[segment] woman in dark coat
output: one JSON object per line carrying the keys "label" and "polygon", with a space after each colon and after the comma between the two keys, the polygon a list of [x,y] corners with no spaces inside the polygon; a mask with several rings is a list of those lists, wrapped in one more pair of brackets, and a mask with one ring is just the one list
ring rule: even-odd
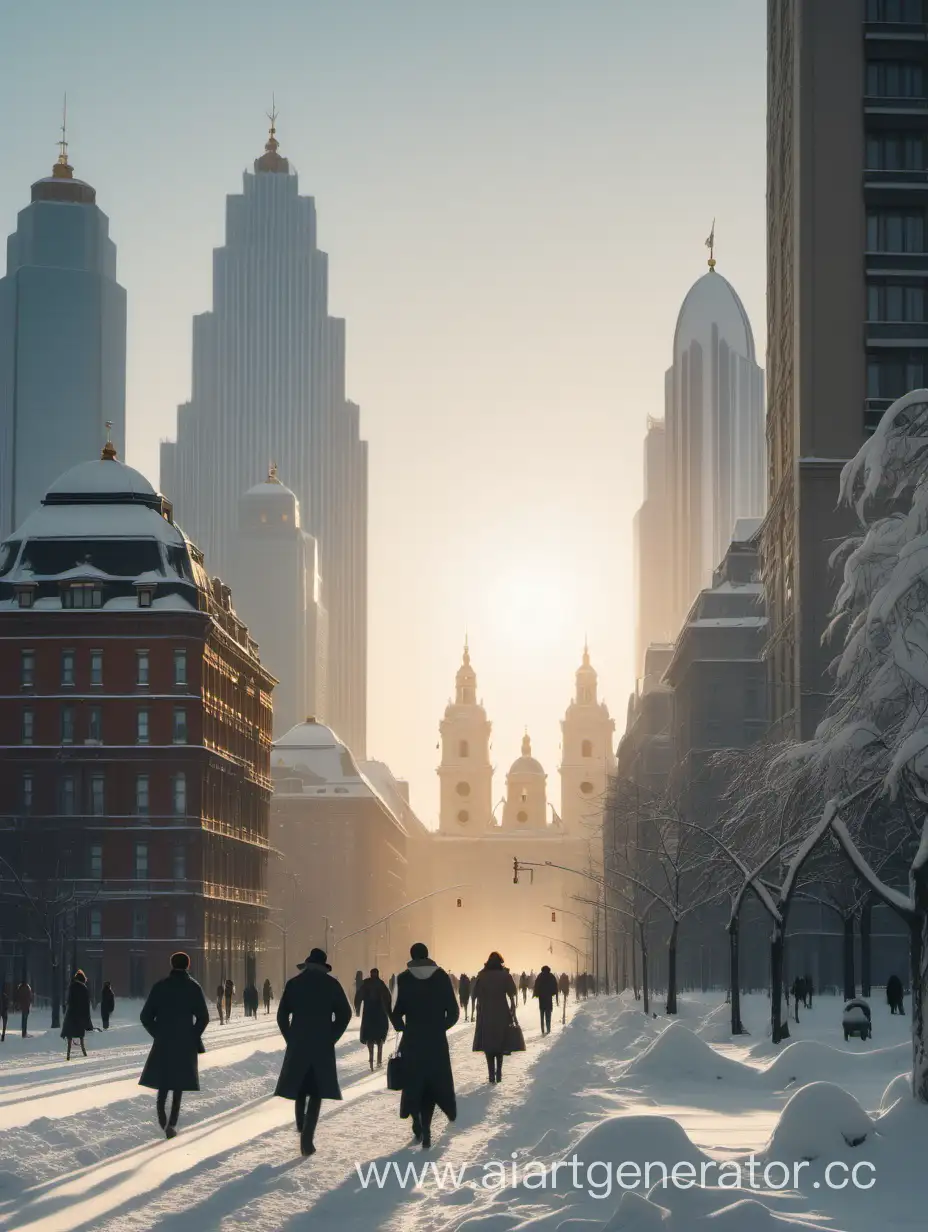
{"label": "woman in dark coat", "polygon": [[439,1106],[451,1122],[456,1119],[456,1099],[447,1038],[447,1033],[459,1019],[460,1009],[448,974],[428,957],[427,946],[417,942],[410,948],[411,959],[397,980],[397,998],[390,1017],[396,1031],[403,1034],[398,1048],[402,1059],[403,1085],[400,1106],[400,1118],[412,1117],[414,1136],[426,1150],[431,1144],[431,1124],[435,1107]]}
{"label": "woman in dark coat", "polygon": [[476,1008],[476,1026],[472,1051],[483,1051],[486,1057],[489,1081],[496,1084],[501,1081],[503,1055],[509,1055],[508,1027],[515,1021],[518,989],[499,952],[491,952],[482,971],[477,976],[472,989],[472,995]]}
{"label": "woman in dark coat", "polygon": [[[153,986],[140,1015],[141,1023],[153,1038],[153,1044],[138,1084],[157,1091],[157,1115],[159,1124],[169,1139],[175,1137],[182,1092],[199,1090],[198,1069],[198,1055],[205,1052],[202,1036],[209,1022],[209,1014],[205,996],[201,987],[189,974],[189,955],[179,952],[171,956],[171,973]],[[173,1093],[170,1117],[166,1117],[166,1103],[169,1090]]]}
{"label": "woman in dark coat", "polygon": [[459,997],[461,1006],[465,1014],[465,1021],[469,1021],[468,1011],[468,1007],[471,997],[471,982],[468,974],[461,974],[459,978],[458,985]]}
{"label": "woman in dark coat", "polygon": [[269,1014],[272,997],[272,988],[269,978],[264,981],[262,993],[265,1010],[266,1014]]}
{"label": "woman in dark coat", "polygon": [[323,1099],[342,1100],[336,1065],[335,1046],[351,1020],[352,1010],[344,991],[337,979],[329,974],[332,969],[323,950],[313,949],[305,963],[299,964],[300,974],[288,981],[278,1004],[277,1023],[286,1043],[286,1051],[275,1092],[277,1096],[295,1101],[295,1118],[301,1141],[301,1153],[306,1157],[315,1153],[314,1136]]}
{"label": "woman in dark coat", "polygon": [[110,982],[106,981],[102,987],[100,1006],[103,1029],[107,1030],[109,1026],[109,1020],[115,1009],[115,997]]}
{"label": "woman in dark coat", "polygon": [[368,978],[364,980],[357,991],[355,998],[355,1011],[361,1015],[360,1042],[368,1046],[370,1070],[374,1071],[374,1050],[375,1044],[377,1049],[377,1067],[382,1066],[382,1050],[388,1031],[392,999],[388,986],[380,979],[378,968],[372,968]]}
{"label": "woman in dark coat", "polygon": [[84,1039],[85,1032],[94,1030],[90,1015],[90,995],[84,972],[79,969],[73,976],[68,992],[67,1005],[60,1037],[67,1040],[67,1060],[71,1059],[72,1042],[76,1039],[80,1044],[82,1053],[86,1058],[87,1054]]}

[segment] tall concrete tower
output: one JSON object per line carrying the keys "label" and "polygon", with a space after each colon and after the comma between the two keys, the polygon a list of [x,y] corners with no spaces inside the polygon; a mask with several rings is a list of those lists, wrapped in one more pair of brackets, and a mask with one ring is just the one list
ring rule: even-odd
{"label": "tall concrete tower", "polygon": [[0,280],[0,539],[10,534],[40,502],[58,476],[80,462],[94,460],[108,434],[121,457],[125,446],[126,293],[116,280],[116,248],[108,233],[108,219],[96,204],[96,190],[72,174],[63,128],[60,154],[51,175],[32,184],[31,203],[19,213],[16,231],[7,238],[7,275]]}
{"label": "tall concrete tower", "polygon": [[494,824],[492,809],[492,782],[493,770],[490,760],[490,742],[491,726],[482,703],[478,703],[476,675],[471,663],[468,646],[465,640],[462,664],[457,673],[455,700],[449,703],[440,726],[441,762],[438,771],[440,782],[440,830],[445,833],[466,834],[485,831]]}
{"label": "tall concrete tower", "polygon": [[586,829],[599,823],[609,778],[615,772],[616,762],[613,745],[615,724],[605,703],[599,701],[597,674],[591,663],[588,649],[585,645],[581,665],[576,673],[575,694],[561,723],[562,736],[561,787],[561,820],[570,833],[583,834]]}

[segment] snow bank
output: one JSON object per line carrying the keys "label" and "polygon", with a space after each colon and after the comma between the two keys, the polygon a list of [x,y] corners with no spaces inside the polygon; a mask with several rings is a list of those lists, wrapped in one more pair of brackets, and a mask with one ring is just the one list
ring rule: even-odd
{"label": "snow bank", "polygon": [[602,1232],[649,1232],[663,1227],[670,1213],[666,1208],[633,1192],[627,1192],[623,1196],[615,1213],[604,1227]]}
{"label": "snow bank", "polygon": [[626,1068],[625,1075],[649,1080],[686,1079],[702,1083],[724,1080],[746,1084],[756,1082],[756,1072],[746,1065],[717,1053],[710,1045],[681,1023],[673,1022]]}
{"label": "snow bank", "polygon": [[813,1082],[799,1089],[790,1099],[781,1113],[765,1152],[768,1158],[787,1163],[821,1158],[840,1159],[847,1155],[847,1148],[860,1146],[874,1131],[874,1123],[854,1097],[841,1087],[829,1082]]}
{"label": "snow bank", "polygon": [[788,1045],[762,1073],[775,1090],[782,1090],[794,1083],[806,1083],[820,1080],[847,1082],[850,1068],[861,1074],[869,1070],[883,1069],[889,1074],[898,1071],[911,1054],[911,1045],[906,1043],[860,1052],[831,1046],[816,1040],[799,1040]]}
{"label": "snow bank", "polygon": [[654,1161],[688,1162],[697,1166],[707,1158],[693,1143],[677,1121],[668,1116],[646,1115],[619,1115],[606,1118],[595,1125],[580,1139],[573,1151],[581,1161],[618,1161],[638,1164],[641,1168]]}
{"label": "snow bank", "polygon": [[[705,1223],[707,1229],[718,1230],[729,1229],[733,1232],[768,1232],[775,1229],[779,1232],[785,1232],[785,1228],[796,1228],[798,1223],[794,1220],[782,1218],[771,1211],[769,1207],[755,1199],[741,1199],[707,1216]],[[815,1226],[804,1222],[797,1226],[808,1227]]]}

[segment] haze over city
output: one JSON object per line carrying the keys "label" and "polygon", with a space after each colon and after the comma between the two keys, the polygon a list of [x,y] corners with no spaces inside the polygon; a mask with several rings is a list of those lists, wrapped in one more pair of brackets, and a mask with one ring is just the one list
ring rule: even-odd
{"label": "haze over city", "polygon": [[0,219],[9,234],[29,187],[54,162],[64,91],[68,96],[68,141],[75,174],[93,183],[118,247],[118,276],[128,295],[127,460],[158,483],[158,440],[174,435],[177,406],[190,396],[191,317],[211,307],[211,250],[223,242],[225,198],[264,147],[272,96],[279,110],[278,138],[318,211],[320,247],[330,255],[330,310],[347,321],[347,393],[361,405],[361,431],[370,443],[368,752],[410,779],[415,810],[431,826],[437,816],[437,725],[452,687],[466,630],[493,731],[493,761],[501,772],[516,757],[525,725],[556,793],[561,720],[587,635],[603,694],[620,724],[634,677],[630,523],[642,490],[641,444],[648,415],[660,415],[674,323],[684,293],[705,268],[704,240],[716,219],[718,267],[738,289],[764,354],[764,5],[757,0],[720,0],[708,15],[687,2],[429,6],[397,0],[388,6],[284,4],[230,13],[227,3],[74,6],[53,3],[5,8],[0,21],[0,101],[9,116],[0,181]]}

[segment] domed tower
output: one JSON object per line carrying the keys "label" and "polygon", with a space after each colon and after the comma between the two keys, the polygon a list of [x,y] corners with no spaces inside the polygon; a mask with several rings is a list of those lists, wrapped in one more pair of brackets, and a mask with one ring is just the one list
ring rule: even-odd
{"label": "domed tower", "polygon": [[561,819],[568,830],[577,833],[583,831],[583,823],[601,811],[609,776],[616,770],[613,746],[615,724],[605,703],[597,699],[597,674],[590,661],[589,650],[585,645],[581,665],[577,671],[575,694],[561,723],[562,736],[561,789]]}
{"label": "domed tower", "polygon": [[506,797],[503,813],[503,828],[512,830],[533,829],[545,829],[547,821],[546,775],[542,766],[532,755],[530,738],[526,732],[522,742],[521,755],[512,765],[507,776]]}
{"label": "domed tower", "polygon": [[462,663],[457,673],[455,700],[449,703],[440,726],[442,760],[437,772],[440,780],[440,831],[447,833],[466,833],[484,830],[492,824],[492,767],[489,754],[491,726],[482,703],[478,703],[476,674],[471,663],[468,645],[465,641]]}

